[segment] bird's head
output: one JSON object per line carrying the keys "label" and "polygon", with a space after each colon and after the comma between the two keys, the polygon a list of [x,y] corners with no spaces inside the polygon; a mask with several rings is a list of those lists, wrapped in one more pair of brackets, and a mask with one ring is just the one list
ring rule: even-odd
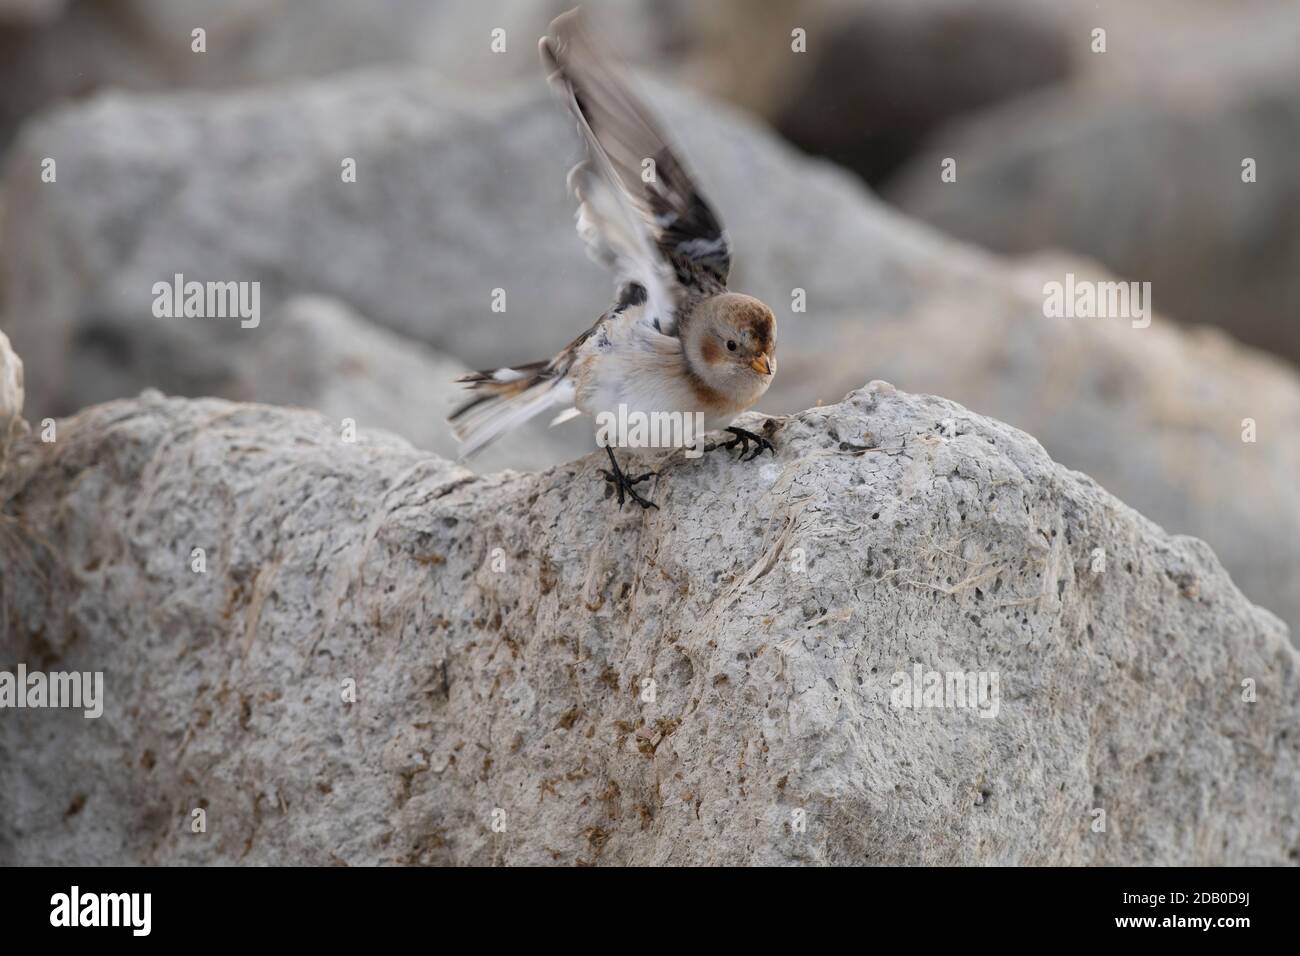
{"label": "bird's head", "polygon": [[747,393],[765,391],[775,373],[776,321],[772,310],[756,298],[738,293],[727,292],[709,297],[700,304],[686,329],[685,346],[693,368],[706,383],[728,395],[739,398]]}

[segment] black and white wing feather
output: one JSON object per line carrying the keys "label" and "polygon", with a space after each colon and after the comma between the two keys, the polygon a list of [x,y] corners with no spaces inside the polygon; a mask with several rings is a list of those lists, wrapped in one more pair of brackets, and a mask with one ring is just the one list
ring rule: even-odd
{"label": "black and white wing feather", "polygon": [[587,157],[570,171],[569,184],[579,202],[577,227],[592,259],[612,269],[619,279],[618,302],[622,305],[646,299],[645,318],[664,334],[675,335],[678,307],[690,296],[725,291],[731,256],[728,238],[718,218],[653,120],[603,59],[579,23],[576,9],[552,21],[550,34],[538,46],[552,85],[564,96],[586,142]]}

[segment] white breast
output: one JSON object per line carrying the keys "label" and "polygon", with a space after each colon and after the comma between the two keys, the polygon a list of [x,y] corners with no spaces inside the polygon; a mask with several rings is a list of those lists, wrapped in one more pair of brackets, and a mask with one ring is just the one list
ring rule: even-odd
{"label": "white breast", "polygon": [[601,412],[617,412],[620,405],[639,412],[692,412],[696,403],[689,386],[679,339],[661,334],[640,320],[640,307],[636,307],[610,319],[582,346],[577,371],[576,407],[593,416]]}

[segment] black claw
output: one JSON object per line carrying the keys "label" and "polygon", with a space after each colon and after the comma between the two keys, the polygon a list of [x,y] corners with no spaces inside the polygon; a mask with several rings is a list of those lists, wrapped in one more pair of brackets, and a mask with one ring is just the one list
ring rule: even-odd
{"label": "black claw", "polygon": [[[771,451],[775,455],[774,445],[766,438],[744,429],[732,426],[725,429],[736,437],[718,447],[730,449],[740,446],[740,454],[738,460],[745,461],[752,461],[765,450]],[[750,453],[750,445],[751,441],[756,446]]]}
{"label": "black claw", "polygon": [[657,472],[648,472],[639,476],[631,477],[623,473],[616,460],[611,449],[606,446],[613,470],[599,469],[601,475],[607,483],[613,484],[616,491],[618,503],[621,510],[628,496],[644,509],[651,508],[658,510],[658,506],[644,497],[633,487],[639,483],[657,475]]}

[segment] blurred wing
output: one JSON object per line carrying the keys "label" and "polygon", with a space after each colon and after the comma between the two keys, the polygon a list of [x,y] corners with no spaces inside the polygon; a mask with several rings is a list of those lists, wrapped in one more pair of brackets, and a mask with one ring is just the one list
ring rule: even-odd
{"label": "blurred wing", "polygon": [[570,172],[569,185],[579,202],[577,225],[592,259],[613,269],[620,280],[619,304],[647,300],[646,316],[665,334],[676,334],[676,308],[687,292],[711,293],[725,290],[730,264],[730,246],[721,223],[646,111],[601,58],[579,24],[576,9],[557,18],[538,46],[551,83],[564,96],[586,141],[588,157]]}

